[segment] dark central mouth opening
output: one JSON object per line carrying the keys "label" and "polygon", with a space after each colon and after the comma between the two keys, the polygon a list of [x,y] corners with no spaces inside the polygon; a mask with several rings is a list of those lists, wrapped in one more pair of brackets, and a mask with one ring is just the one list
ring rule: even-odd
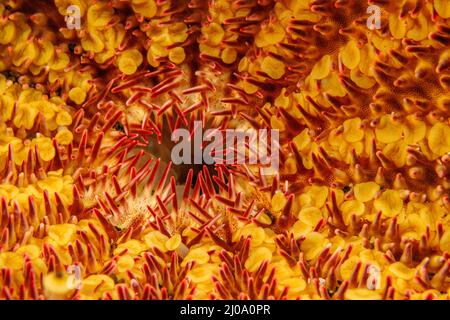
{"label": "dark central mouth opening", "polygon": [[[171,173],[175,178],[178,185],[185,185],[190,170],[192,169],[193,175],[191,184],[193,188],[197,182],[198,174],[206,167],[210,175],[213,176],[216,170],[215,165],[216,164],[195,163],[195,157],[194,159],[195,152],[194,148],[195,148],[193,141],[190,145],[191,151],[190,149],[191,158],[189,163],[176,164],[172,163],[170,175]],[[172,139],[172,133],[167,126],[165,126],[161,136],[161,143],[158,143],[157,139],[152,137],[149,141],[146,150],[153,156],[161,159],[162,162],[169,163],[172,159],[172,151],[176,144]]]}

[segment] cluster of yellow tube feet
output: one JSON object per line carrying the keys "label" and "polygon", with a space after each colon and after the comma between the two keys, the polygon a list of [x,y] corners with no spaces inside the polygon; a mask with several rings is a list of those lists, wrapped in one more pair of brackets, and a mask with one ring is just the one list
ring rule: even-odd
{"label": "cluster of yellow tube feet", "polygon": [[[450,1],[444,0],[81,0],[0,0],[0,299],[450,299]],[[193,131],[195,121],[202,121],[204,128],[280,130],[280,170],[272,175],[263,175],[259,165],[176,166],[170,162],[170,133],[179,127]],[[368,26],[368,6],[379,10],[379,27]],[[75,16],[68,16],[68,7],[76,8]]]}

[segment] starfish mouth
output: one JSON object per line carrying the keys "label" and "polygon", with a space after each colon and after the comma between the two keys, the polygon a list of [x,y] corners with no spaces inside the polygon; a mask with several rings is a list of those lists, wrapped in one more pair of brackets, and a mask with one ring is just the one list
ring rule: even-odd
{"label": "starfish mouth", "polygon": [[354,300],[449,299],[450,286],[450,7],[447,0],[374,1],[348,0],[0,0],[0,270],[0,299],[265,299],[345,299]]}

